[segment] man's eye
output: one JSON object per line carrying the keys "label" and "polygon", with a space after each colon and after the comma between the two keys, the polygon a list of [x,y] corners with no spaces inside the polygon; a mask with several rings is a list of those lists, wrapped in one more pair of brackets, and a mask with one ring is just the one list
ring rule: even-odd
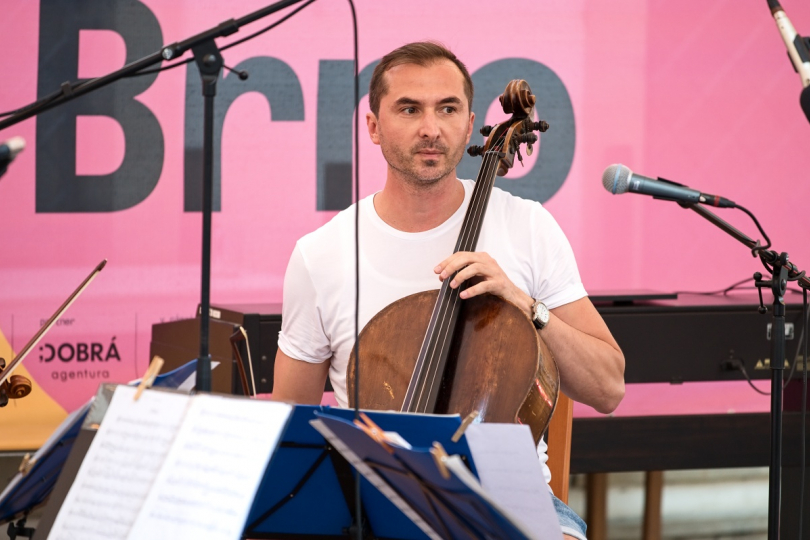
{"label": "man's eye", "polygon": [[402,109],[402,112],[406,114],[414,114],[416,111],[415,107],[406,107]]}
{"label": "man's eye", "polygon": [[446,106],[442,109],[445,114],[451,114],[455,112],[456,112],[456,108],[452,106]]}

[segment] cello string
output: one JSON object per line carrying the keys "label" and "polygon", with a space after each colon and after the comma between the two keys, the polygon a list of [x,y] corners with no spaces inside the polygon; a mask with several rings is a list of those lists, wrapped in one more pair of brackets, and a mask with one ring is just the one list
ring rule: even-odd
{"label": "cello string", "polygon": [[[442,307],[441,324],[437,324],[437,338],[433,343],[434,345],[424,387],[420,399],[424,394],[424,390],[428,390],[427,399],[433,394],[436,384],[440,381],[439,364],[440,358],[439,351],[443,350],[446,344],[451,337],[454,329],[451,327],[452,317],[460,300],[460,289],[450,289],[448,284],[448,293],[443,297],[444,303]],[[474,193],[474,199],[470,202],[471,208],[462,230],[457,251],[470,251],[472,243],[472,237],[476,227],[480,224],[494,180],[494,167],[499,164],[499,158],[493,156],[482,169],[483,174],[479,175],[478,181],[483,183]]]}
{"label": "cello string", "polygon": [[[469,251],[474,248],[474,232],[480,228],[491,192],[497,171],[493,169],[500,163],[500,159],[493,152],[483,175],[479,175],[479,181],[484,183],[479,189],[474,191],[475,198],[470,202],[472,209],[469,214],[470,219],[465,221],[457,251]],[[435,343],[433,358],[437,352],[443,350],[447,342],[451,338],[454,329],[450,327],[452,316],[460,302],[460,288],[452,290],[446,297],[442,318],[441,333]],[[436,358],[435,367],[431,361],[432,374],[428,393],[428,397],[432,394],[437,382],[440,382],[439,363],[439,358]]]}
{"label": "cello string", "polygon": [[[449,289],[449,279],[442,284],[437,301],[437,307],[434,311],[439,310],[436,322],[433,326],[433,331],[425,338],[428,342],[425,354],[419,359],[422,369],[418,365],[414,377],[417,371],[425,375],[415,384],[419,387],[414,389],[414,394],[418,393],[416,397],[417,412],[424,412],[427,405],[424,401],[426,386],[429,380],[431,381],[431,390],[435,386],[438,368],[437,347],[439,343],[445,344],[449,331],[449,320],[447,311],[450,306],[448,297],[457,296],[458,291]],[[489,175],[492,167],[492,153],[487,153],[479,175],[479,180]],[[479,205],[476,201],[481,199],[477,194],[481,190],[474,190],[473,199],[470,204],[472,208],[468,215],[472,213]],[[471,220],[465,218],[465,225]],[[411,399],[410,407],[414,403]],[[462,230],[462,238],[464,233]]]}
{"label": "cello string", "polygon": [[[449,326],[459,300],[460,291],[456,289],[449,289],[449,281],[443,284],[438,301],[439,305],[439,316],[435,328],[434,334],[428,344],[429,349],[425,355],[428,364],[424,370],[425,374],[417,401],[418,406],[423,413],[428,404],[424,402],[425,390],[429,390],[427,396],[429,398],[439,378],[439,362],[438,351],[443,350],[446,343],[451,336],[453,329]],[[500,162],[500,158],[493,152],[487,152],[478,180],[485,184],[474,191],[468,214],[469,219],[465,219],[456,251],[469,250],[474,227],[480,223],[494,180],[493,170]],[[503,136],[492,145],[500,149],[503,142]]]}
{"label": "cello string", "polygon": [[[492,166],[501,164],[499,157],[487,162],[482,167],[483,174],[479,174],[479,181],[485,181],[485,185],[479,190],[474,191],[474,200],[470,202],[472,209],[469,214],[470,220],[465,220],[456,251],[468,251],[474,248],[477,239],[472,237],[477,230],[480,234],[480,227],[484,218],[487,204],[493,188],[496,175],[492,170]],[[425,383],[422,388],[419,401],[421,403],[428,377],[431,379],[428,398],[432,393],[440,374],[438,368],[439,358],[435,358],[436,352],[443,349],[453,330],[449,324],[452,317],[447,316],[453,314],[460,299],[460,290],[456,289],[445,295],[441,295],[446,302],[442,307],[441,325],[436,325],[442,333],[435,342],[429,363],[430,370],[426,372]],[[494,146],[498,145],[498,150],[502,150],[505,138],[501,137]],[[486,157],[496,155],[493,153],[488,153]],[[440,293],[445,292],[445,286]],[[436,361],[434,366],[434,357]]]}
{"label": "cello string", "polygon": [[[438,300],[440,313],[432,336],[428,336],[429,342],[425,357],[427,365],[424,370],[425,376],[418,393],[417,404],[421,412],[429,412],[424,410],[428,404],[424,401],[432,394],[437,382],[440,380],[438,351],[442,350],[454,331],[449,325],[459,300],[460,289],[449,289],[449,280],[443,283]],[[493,168],[499,164],[499,159],[495,153],[490,151],[485,156],[478,180],[486,182],[480,189],[474,190],[470,205],[471,209],[468,214],[469,219],[465,218],[456,252],[469,250],[473,231],[481,222],[494,181]],[[502,144],[502,138],[497,141]]]}
{"label": "cello string", "polygon": [[[438,361],[436,355],[438,343],[446,341],[449,321],[447,317],[448,297],[457,292],[449,289],[449,279],[442,284],[437,301],[437,306],[434,311],[438,310],[438,315],[431,334],[426,336],[427,348],[421,357],[414,373],[415,378],[419,372],[425,375],[415,382],[413,394],[415,394],[417,408],[417,412],[424,412],[427,405],[424,401],[424,394],[428,380],[432,380],[431,389],[434,385],[438,368]],[[491,168],[491,154],[487,153],[482,166],[482,173],[479,173],[479,179],[489,173],[485,172]],[[477,205],[474,198],[470,203],[474,211]],[[413,399],[410,400],[409,409],[413,407]],[[476,199],[476,189],[473,194]],[[465,217],[465,223],[469,222]],[[444,339],[439,339],[443,335]]]}

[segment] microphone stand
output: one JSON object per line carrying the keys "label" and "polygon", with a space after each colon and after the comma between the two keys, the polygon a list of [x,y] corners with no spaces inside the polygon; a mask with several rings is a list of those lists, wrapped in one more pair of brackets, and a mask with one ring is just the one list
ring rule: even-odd
{"label": "microphone stand", "polygon": [[771,279],[763,281],[762,274],[758,272],[754,274],[755,284],[759,291],[760,305],[759,311],[763,314],[767,311],[762,302],[762,288],[770,288],[773,295],[773,306],[770,368],[772,372],[770,413],[771,419],[771,433],[769,479],[768,532],[768,540],[778,540],[780,532],[782,439],[783,383],[786,341],[785,334],[785,310],[784,295],[787,289],[787,282],[796,280],[803,289],[810,289],[810,280],[796,266],[789,262],[788,254],[784,252],[778,254],[774,251],[757,249],[760,244],[746,235],[700,204],[678,202],[680,206],[694,211],[751,249],[754,256],[758,255],[766,268],[771,269]]}
{"label": "microphone stand", "polygon": [[27,106],[0,122],[0,130],[15,124],[105,86],[122,78],[136,75],[145,68],[166,60],[174,60],[191,49],[200,72],[204,102],[203,187],[203,204],[200,320],[200,351],[196,374],[196,391],[201,392],[211,392],[211,356],[209,350],[211,239],[213,180],[214,100],[216,93],[216,85],[223,63],[221,52],[214,40],[237,32],[239,28],[304,0],[282,0],[271,5],[255,11],[237,20],[231,19],[180,42],[165,46],[160,50],[107,75],[76,85],[64,82],[59,91]]}

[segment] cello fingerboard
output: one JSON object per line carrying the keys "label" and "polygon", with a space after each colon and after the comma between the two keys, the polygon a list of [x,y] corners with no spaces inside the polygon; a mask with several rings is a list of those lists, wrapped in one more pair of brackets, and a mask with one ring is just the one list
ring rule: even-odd
{"label": "cello fingerboard", "polygon": [[[402,412],[425,413],[434,412],[461,306],[459,294],[466,287],[466,283],[455,290],[448,285],[454,276],[444,280],[435,304],[428,327],[402,407]],[[475,251],[491,193],[502,154],[497,150],[490,150],[485,153],[482,164],[454,251]]]}

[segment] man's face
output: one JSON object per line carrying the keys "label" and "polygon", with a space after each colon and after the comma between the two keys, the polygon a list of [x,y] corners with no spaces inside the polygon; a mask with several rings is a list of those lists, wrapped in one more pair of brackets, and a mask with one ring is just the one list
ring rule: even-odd
{"label": "man's face", "polygon": [[388,91],[381,99],[379,115],[367,114],[367,123],[372,142],[380,145],[383,154],[389,165],[389,177],[393,174],[416,188],[430,186],[449,176],[455,177],[455,169],[462,157],[464,149],[470,138],[474,117],[469,110],[467,97],[464,92],[463,76],[457,66],[448,60],[441,59],[425,67],[413,64],[403,64],[389,69],[385,74]]}

